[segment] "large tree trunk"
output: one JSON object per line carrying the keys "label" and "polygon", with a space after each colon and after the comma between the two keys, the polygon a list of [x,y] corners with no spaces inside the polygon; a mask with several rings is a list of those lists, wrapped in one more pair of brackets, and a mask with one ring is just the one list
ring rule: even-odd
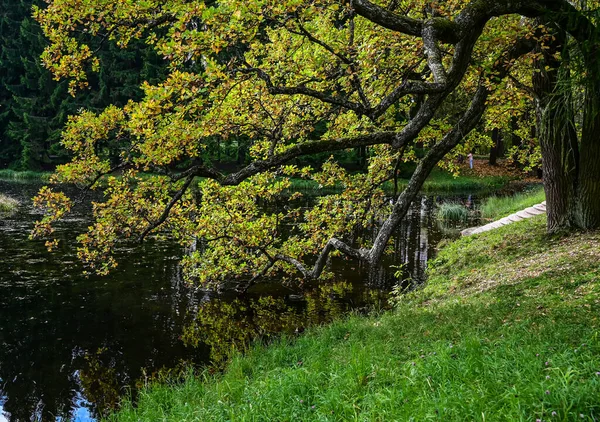
{"label": "large tree trunk", "polygon": [[542,156],[544,186],[546,195],[547,221],[548,232],[553,232],[573,229],[576,225],[575,210],[578,172],[577,168],[579,156],[572,100],[569,90],[559,86],[559,76],[567,80],[570,74],[564,69],[560,70],[560,63],[556,58],[556,53],[561,52],[566,35],[557,31],[555,41],[543,48],[539,48],[542,57],[537,61],[537,70],[533,77],[533,86],[535,94],[536,118]]}
{"label": "large tree trunk", "polygon": [[[571,229],[576,226],[575,215],[576,188],[577,178],[575,152],[573,144],[577,147],[575,134],[572,123],[574,123],[572,115],[566,115],[557,109],[561,104],[552,102],[546,105],[537,104],[538,121],[540,121],[540,142],[542,153],[544,186],[546,195],[547,223],[548,231],[553,232]],[[557,102],[562,102],[566,100],[559,96],[553,99]]]}
{"label": "large tree trunk", "polygon": [[[544,181],[547,200],[548,228],[550,232],[575,228],[587,230],[600,228],[600,81],[596,80],[600,72],[600,58],[598,58],[598,34],[590,33],[586,44],[579,43],[587,73],[585,84],[581,138],[579,143],[575,126],[575,116],[573,104],[573,89],[570,85],[572,79],[568,69],[569,58],[569,50],[565,33],[557,29],[555,40],[540,51],[543,57],[538,63],[538,69],[533,78],[534,91],[536,92],[536,109],[544,171]],[[562,68],[556,57],[557,52],[562,52]]]}
{"label": "large tree trunk", "polygon": [[581,145],[581,155],[577,201],[577,223],[579,227],[586,230],[600,228],[600,81],[597,80],[600,68],[600,60],[594,51],[591,58],[587,63],[588,69],[588,78],[584,103],[584,112]]}

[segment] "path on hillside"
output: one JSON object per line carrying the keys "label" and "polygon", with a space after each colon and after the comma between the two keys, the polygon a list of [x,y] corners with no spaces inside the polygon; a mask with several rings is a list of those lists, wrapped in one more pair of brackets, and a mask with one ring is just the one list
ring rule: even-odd
{"label": "path on hillside", "polygon": [[510,224],[542,214],[546,213],[546,200],[540,204],[528,208],[483,226],[465,229],[461,233],[462,236],[466,236],[485,232]]}

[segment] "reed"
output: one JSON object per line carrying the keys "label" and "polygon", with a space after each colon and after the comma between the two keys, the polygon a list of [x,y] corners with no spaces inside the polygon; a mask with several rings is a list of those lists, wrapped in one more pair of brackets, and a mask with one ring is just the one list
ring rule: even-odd
{"label": "reed", "polygon": [[15,213],[18,208],[20,204],[17,200],[2,194],[0,194],[0,216]]}

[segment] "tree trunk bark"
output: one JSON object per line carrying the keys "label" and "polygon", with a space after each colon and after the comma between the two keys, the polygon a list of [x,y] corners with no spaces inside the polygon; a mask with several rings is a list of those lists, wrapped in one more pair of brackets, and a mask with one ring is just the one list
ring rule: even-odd
{"label": "tree trunk bark", "polygon": [[495,166],[497,165],[497,161],[498,157],[502,154],[503,150],[503,146],[502,139],[500,135],[500,132],[498,128],[494,128],[492,132],[492,140],[493,144],[490,150],[489,163],[490,165]]}
{"label": "tree trunk bark", "polygon": [[538,47],[542,57],[536,61],[537,69],[532,79],[534,91],[536,95],[535,103],[537,128],[542,156],[544,186],[546,195],[547,225],[548,232],[554,232],[573,229],[576,225],[575,216],[576,193],[578,172],[577,167],[578,155],[577,134],[575,130],[575,118],[572,105],[572,99],[569,90],[559,86],[559,77],[568,82],[570,73],[565,69],[559,70],[561,64],[556,58],[556,54],[561,51],[566,38],[565,32],[557,31],[553,42],[545,44],[544,48]]}
{"label": "tree trunk bark", "polygon": [[579,178],[579,186],[577,198],[577,223],[580,228],[587,230],[600,228],[600,81],[596,80],[600,62],[599,58],[593,57],[588,64],[588,79],[586,89],[581,145],[581,156]]}

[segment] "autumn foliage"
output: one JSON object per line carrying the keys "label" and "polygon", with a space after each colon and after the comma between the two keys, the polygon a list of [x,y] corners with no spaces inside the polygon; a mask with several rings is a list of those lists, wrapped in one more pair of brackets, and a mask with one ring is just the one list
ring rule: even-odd
{"label": "autumn foliage", "polygon": [[[343,1],[265,0],[240,2],[164,1],[107,2],[98,0],[55,0],[34,12],[51,43],[42,58],[57,78],[68,78],[72,92],[87,87],[88,75],[103,66],[90,47],[75,36],[81,33],[126,47],[134,40],[142,39],[170,64],[170,74],[161,84],[143,84],[144,98],[121,107],[110,106],[98,115],[86,110],[70,118],[63,134],[63,144],[74,155],[71,162],[58,168],[52,182],[105,189],[105,201],[94,204],[94,222],[80,238],[80,257],[94,271],[105,274],[117,265],[110,255],[116,241],[142,240],[150,236],[171,236],[188,249],[183,261],[189,279],[215,285],[232,278],[249,283],[274,271],[311,279],[322,275],[329,254],[342,254],[374,264],[385,254],[389,238],[430,171],[437,165],[457,172],[455,157],[479,145],[490,145],[489,130],[510,127],[514,120],[531,122],[531,97],[526,88],[537,56],[534,47],[552,35],[531,18],[546,14],[578,11],[566,1],[399,1],[370,3],[366,0]],[[288,194],[291,177],[315,180],[323,186],[342,186],[342,192],[320,197],[309,211],[290,200],[285,210],[270,212],[268,204]],[[351,175],[332,159],[319,168],[296,165],[297,157],[369,146],[368,171]],[[71,202],[61,194],[45,187],[36,201],[49,212],[33,231],[36,236],[51,235],[51,223],[68,211]],[[250,160],[231,173],[223,174],[214,166],[214,150],[222,144],[247,145]],[[399,163],[412,160],[420,162],[406,190],[391,201],[384,194],[381,185],[396,176]],[[530,139],[530,124],[519,125],[522,139]],[[376,230],[376,237],[364,237],[365,229]],[[426,152],[420,159],[416,147]]]}

